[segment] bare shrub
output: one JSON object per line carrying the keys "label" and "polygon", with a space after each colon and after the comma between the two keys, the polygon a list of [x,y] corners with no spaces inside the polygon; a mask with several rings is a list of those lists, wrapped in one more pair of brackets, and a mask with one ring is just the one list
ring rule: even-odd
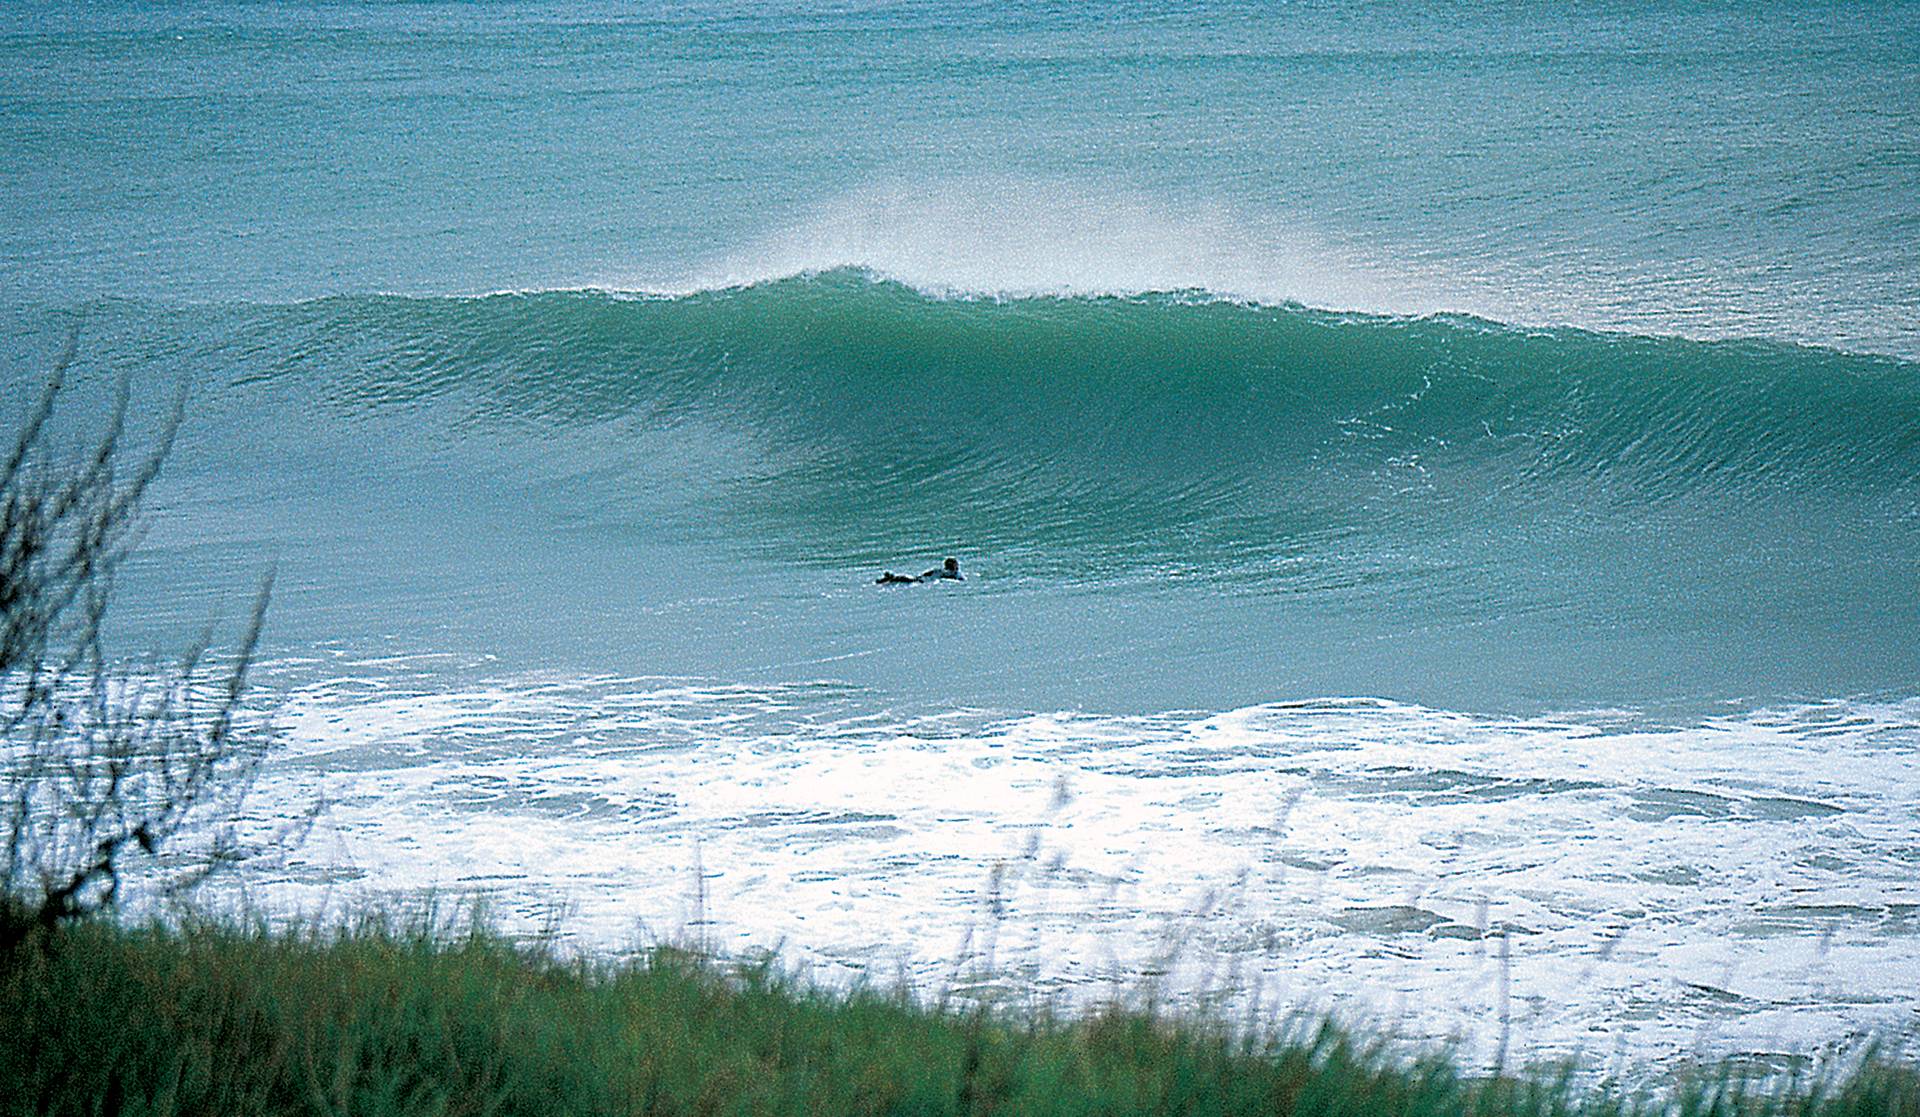
{"label": "bare shrub", "polygon": [[177,403],[152,449],[131,457],[125,445],[129,394],[123,385],[103,433],[81,453],[60,457],[49,445],[48,427],[75,351],[71,339],[0,465],[0,752],[5,794],[0,810],[0,950],[10,951],[30,937],[115,906],[134,874],[170,893],[190,888],[241,857],[232,822],[271,739],[264,727],[243,724],[241,701],[269,599],[271,578],[263,580],[237,651],[218,667],[210,664],[205,636],[170,666],[144,669],[115,665],[103,654],[102,633],[118,573],[139,539],[142,501],[163,465],[181,416]]}

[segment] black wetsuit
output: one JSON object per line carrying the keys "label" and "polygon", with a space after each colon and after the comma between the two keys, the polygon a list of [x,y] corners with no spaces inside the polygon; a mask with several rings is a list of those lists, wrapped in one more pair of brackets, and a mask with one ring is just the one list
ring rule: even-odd
{"label": "black wetsuit", "polygon": [[912,584],[942,580],[965,580],[955,565],[951,567],[944,566],[928,570],[918,577],[896,574],[890,571],[885,571],[876,580],[877,585]]}

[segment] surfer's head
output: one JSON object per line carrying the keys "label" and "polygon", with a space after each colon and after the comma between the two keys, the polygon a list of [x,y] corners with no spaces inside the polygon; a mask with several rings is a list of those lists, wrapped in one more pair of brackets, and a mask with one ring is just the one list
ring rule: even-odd
{"label": "surfer's head", "polygon": [[946,557],[943,562],[943,569],[950,574],[958,574],[959,570],[959,565],[956,558],[952,557]]}

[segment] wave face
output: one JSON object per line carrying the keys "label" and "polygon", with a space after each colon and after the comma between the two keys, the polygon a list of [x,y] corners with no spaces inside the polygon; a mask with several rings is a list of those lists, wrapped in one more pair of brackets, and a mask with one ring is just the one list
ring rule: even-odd
{"label": "wave face", "polygon": [[[198,368],[207,388],[206,459],[223,480],[264,447],[278,461],[247,487],[279,492],[295,482],[321,519],[350,523],[387,514],[471,538],[481,522],[501,550],[447,560],[478,586],[535,563],[543,581],[582,588],[555,606],[591,627],[605,589],[580,574],[615,570],[625,547],[671,539],[689,585],[856,587],[886,565],[919,568],[953,552],[1005,609],[1033,594],[1063,610],[1031,635],[1042,648],[1059,636],[1074,595],[1096,594],[1121,640],[1147,639],[1132,614],[1179,616],[1194,669],[1160,695],[1170,705],[1207,705],[1225,663],[1250,702],[1288,647],[1335,666],[1309,676],[1331,694],[1412,687],[1423,700],[1455,699],[1462,680],[1475,701],[1515,699],[1487,675],[1551,676],[1572,655],[1559,701],[1640,701],[1661,677],[1693,696],[1897,691],[1912,681],[1911,591],[1920,547],[1920,375],[1906,362],[1783,345],[1527,330],[1462,317],[1391,318],[1225,301],[1197,292],[1118,297],[940,298],[851,270],[668,297],[562,292],[468,298],[341,297],[283,306],[180,309],[108,303],[90,319],[107,352],[152,353]],[[319,571],[351,567],[353,549],[304,532],[293,548]],[[817,637],[837,628],[832,606],[809,603],[797,631]],[[1065,697],[1081,669],[1035,666],[1046,693]]]}
{"label": "wave face", "polygon": [[1283,558],[1320,532],[1419,536],[1476,525],[1492,531],[1563,513],[1599,524],[1706,512],[1833,511],[1859,501],[1890,527],[1915,521],[1920,458],[1920,379],[1913,365],[1803,348],[1515,329],[1463,318],[1396,319],[1242,304],[1191,293],[1096,298],[941,299],[848,271],[668,298],[556,293],[465,300],[339,299],[284,311],[291,325],[316,339],[301,360],[351,370],[324,390],[335,404],[390,409],[446,407],[454,423],[574,427],[630,417],[654,428],[703,423],[751,442],[751,453],[721,467],[732,511],[778,531],[777,545],[807,544],[808,561],[837,563],[922,538],[1021,554],[1028,573],[1098,580],[1177,568],[1286,579]]}

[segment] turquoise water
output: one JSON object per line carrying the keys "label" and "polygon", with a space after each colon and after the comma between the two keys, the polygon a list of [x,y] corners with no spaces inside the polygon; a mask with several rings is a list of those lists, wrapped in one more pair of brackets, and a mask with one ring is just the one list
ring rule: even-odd
{"label": "turquoise water", "polygon": [[[1433,927],[1527,923],[1541,1047],[1577,1047],[1590,1024],[1661,1053],[1695,1041],[1802,1046],[1913,1022],[1911,967],[1920,619],[1920,7],[1376,5],[335,6],[9,7],[0,22],[0,417],[14,416],[76,325],[81,352],[62,421],[83,431],[124,378],[148,427],[183,383],[190,407],[115,629],[128,651],[173,645],[279,568],[263,683],[289,710],[294,760],[268,786],[337,799],[337,840],[273,887],[496,889],[524,908],[559,896],[603,939],[656,908],[699,840],[743,942],[783,939],[827,959],[872,955],[889,925],[937,955],[988,868],[1046,819],[1065,860],[1131,883],[1112,934],[1182,907],[1220,875],[1291,865],[1219,925],[1220,948],[1444,1035],[1490,978],[1478,941]],[[1084,982],[1099,948],[1034,931],[1036,966]],[[954,554],[965,584],[875,588],[881,569],[919,571]]]}
{"label": "turquoise water", "polygon": [[[1173,295],[940,300],[858,272],[839,271],[675,298],[561,292],[468,299],[341,296],[287,305],[166,308],[128,300],[92,304],[83,327],[95,364],[163,385],[178,366],[198,369],[193,417],[146,560],[154,577],[176,584],[187,568],[207,593],[175,600],[167,626],[211,612],[269,560],[281,564],[274,632],[290,645],[396,634],[413,650],[489,652],[529,666],[709,675],[778,683],[818,675],[870,685],[908,704],[1131,711],[1229,708],[1278,698],[1369,693],[1453,708],[1517,711],[1913,694],[1920,661],[1920,379],[1895,360],[1751,341],[1715,343],[1508,327],[1460,317],[1375,318]],[[967,585],[878,593],[870,580],[884,567],[924,570],[947,552],[963,558]],[[60,341],[52,324],[25,331],[30,349]]]}

